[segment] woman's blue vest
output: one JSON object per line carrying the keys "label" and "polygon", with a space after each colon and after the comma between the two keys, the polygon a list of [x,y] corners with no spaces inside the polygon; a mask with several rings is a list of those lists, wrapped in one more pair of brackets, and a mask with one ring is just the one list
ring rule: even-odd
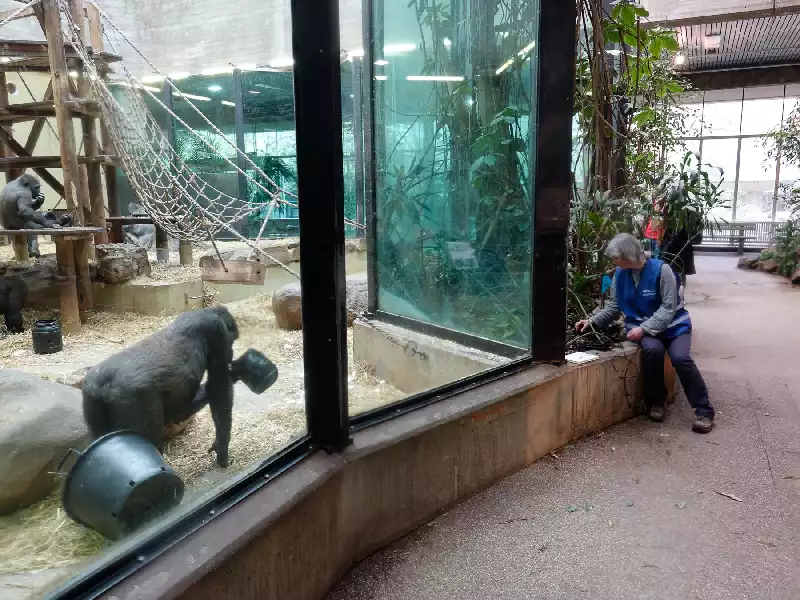
{"label": "woman's blue vest", "polygon": [[[619,307],[625,316],[625,325],[627,330],[637,327],[652,316],[661,307],[662,301],[660,290],[660,280],[663,261],[651,258],[647,260],[641,272],[638,286],[635,285],[631,271],[617,268],[615,276],[616,282],[616,300]],[[677,295],[677,309],[674,317],[667,330],[659,335],[669,340],[691,331],[692,327],[689,315],[684,307],[683,294],[680,277],[675,272]]]}

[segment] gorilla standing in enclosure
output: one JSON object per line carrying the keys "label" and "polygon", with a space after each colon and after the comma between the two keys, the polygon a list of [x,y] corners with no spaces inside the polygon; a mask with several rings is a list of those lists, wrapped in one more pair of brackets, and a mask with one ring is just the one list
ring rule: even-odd
{"label": "gorilla standing in enclosure", "polygon": [[[214,421],[216,438],[209,451],[216,451],[217,464],[226,468],[229,463],[229,446],[231,429],[234,379],[231,374],[232,344],[238,337],[238,329],[234,318],[224,306],[218,306],[181,314],[170,325],[97,365],[88,372],[83,385],[83,404],[84,416],[94,439],[114,431],[129,429],[147,438],[163,453],[164,445],[164,426],[184,421],[208,404]],[[206,384],[200,385],[206,371],[208,375]]]}
{"label": "gorilla standing in enclosure", "polygon": [[13,277],[0,277],[0,311],[4,316],[5,323],[8,333],[22,333],[24,330],[22,314],[22,309],[26,301],[28,292],[28,288],[26,284],[23,280]]}
{"label": "gorilla standing in enclosure", "polygon": [[[43,213],[38,210],[44,202],[44,195],[41,191],[41,184],[35,176],[26,173],[5,185],[0,194],[0,223],[6,229],[12,230],[25,229],[44,229],[48,228],[57,229],[70,224],[72,216],[66,215],[58,220],[50,213]],[[29,254],[33,257],[39,257],[38,242],[36,235],[27,235]]]}

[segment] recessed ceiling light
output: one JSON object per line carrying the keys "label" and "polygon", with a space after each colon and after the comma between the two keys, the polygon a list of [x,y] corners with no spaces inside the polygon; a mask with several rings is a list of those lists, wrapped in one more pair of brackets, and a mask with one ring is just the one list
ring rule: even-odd
{"label": "recessed ceiling light", "polygon": [[214,92],[218,92],[222,90],[222,86],[215,84],[208,86],[207,90]]}

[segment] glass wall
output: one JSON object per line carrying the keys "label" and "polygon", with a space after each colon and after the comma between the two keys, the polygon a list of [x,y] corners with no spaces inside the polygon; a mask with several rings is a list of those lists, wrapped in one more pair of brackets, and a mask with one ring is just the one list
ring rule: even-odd
{"label": "glass wall", "polygon": [[683,101],[699,117],[692,117],[687,128],[688,136],[683,140],[686,147],[700,153],[702,162],[710,165],[713,176],[725,174],[721,188],[729,208],[717,209],[714,216],[722,220],[743,222],[785,220],[789,217],[782,201],[785,186],[794,184],[800,175],[799,166],[778,163],[777,159],[768,157],[768,134],[780,127],[783,117],[793,109],[798,99],[797,86],[771,86],[766,87],[694,92]]}
{"label": "glass wall", "polygon": [[536,66],[536,2],[509,6],[492,4],[430,3],[416,9],[401,0],[385,0],[375,12],[377,38],[374,43],[376,198],[376,252],[379,311],[525,349],[530,345],[530,298],[532,189],[530,175],[534,149],[530,121]]}

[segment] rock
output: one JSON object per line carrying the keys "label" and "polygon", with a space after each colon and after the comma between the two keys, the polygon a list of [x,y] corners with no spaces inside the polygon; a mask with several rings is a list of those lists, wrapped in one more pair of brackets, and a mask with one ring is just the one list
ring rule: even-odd
{"label": "rock", "polygon": [[84,367],[57,377],[57,382],[77,389],[82,391],[83,387],[83,383],[86,375],[91,368],[92,367]]}
{"label": "rock", "polygon": [[122,283],[133,279],[139,276],[149,276],[151,272],[146,249],[130,244],[103,244],[95,247],[97,264],[98,278],[102,281],[109,284]]}
{"label": "rock", "polygon": [[[272,300],[272,308],[277,320],[279,328],[287,330],[298,330],[302,329],[301,293],[299,284],[288,284],[275,293]],[[368,303],[368,288],[366,276],[357,276],[346,279],[347,325],[351,326],[357,317],[366,312]]]}
{"label": "rock", "polygon": [[750,259],[746,257],[740,257],[737,264],[737,268],[745,269],[750,268]]}
{"label": "rock", "polygon": [[797,268],[792,275],[790,279],[793,286],[794,285],[800,285],[800,268]]}
{"label": "rock", "polygon": [[759,262],[759,258],[747,257],[740,257],[738,261],[737,267],[743,269],[754,269],[758,267]]}
{"label": "rock", "polygon": [[302,329],[301,311],[301,292],[299,283],[293,283],[282,287],[273,295],[272,302],[272,309],[275,315],[279,328],[286,330],[298,330]]}
{"label": "rock", "polygon": [[83,418],[81,392],[75,388],[44,380],[33,375],[10,369],[0,369],[0,514],[7,514],[43,499],[56,487],[58,480],[53,474],[59,461],[70,448],[81,449],[88,443],[88,432]]}
{"label": "rock", "polygon": [[759,262],[759,269],[766,272],[770,273],[774,273],[778,271],[779,265],[778,261],[771,259],[766,260]]}
{"label": "rock", "polygon": [[346,292],[347,322],[348,326],[352,326],[354,320],[367,311],[368,307],[368,288],[366,276],[347,278],[346,283]]}
{"label": "rock", "polygon": [[52,285],[65,281],[67,277],[59,275],[55,256],[47,256],[27,263],[19,263],[15,262],[0,264],[0,276],[4,277],[19,278],[25,282],[30,292],[46,289]]}

